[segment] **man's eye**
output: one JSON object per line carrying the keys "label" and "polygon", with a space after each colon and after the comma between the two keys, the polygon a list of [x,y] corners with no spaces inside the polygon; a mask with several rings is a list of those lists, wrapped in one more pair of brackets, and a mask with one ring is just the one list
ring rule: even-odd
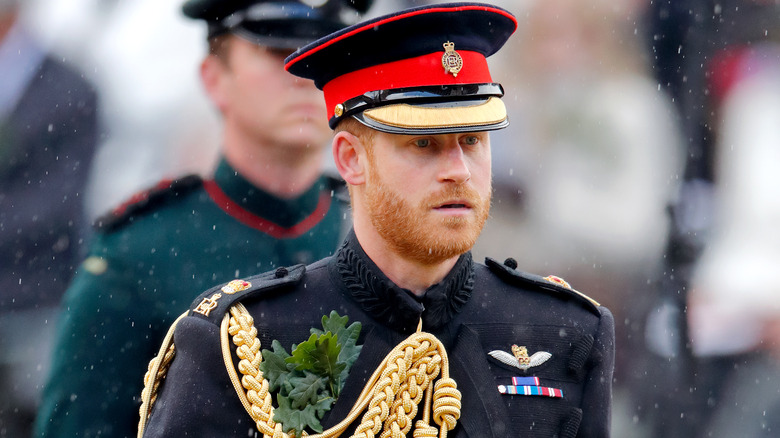
{"label": "man's eye", "polygon": [[464,143],[468,145],[475,145],[479,142],[479,138],[476,136],[468,136],[463,139]]}
{"label": "man's eye", "polygon": [[415,141],[415,145],[420,148],[425,148],[429,146],[430,146],[431,142],[430,139],[416,139]]}

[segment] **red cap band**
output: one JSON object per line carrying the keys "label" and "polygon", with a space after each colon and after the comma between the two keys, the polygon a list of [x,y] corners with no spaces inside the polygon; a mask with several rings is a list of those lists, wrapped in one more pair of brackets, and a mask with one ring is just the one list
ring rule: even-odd
{"label": "red cap band", "polygon": [[442,64],[442,57],[444,51],[387,63],[358,70],[340,76],[327,83],[323,88],[329,119],[334,116],[334,108],[338,104],[371,91],[396,89],[411,87],[439,85],[456,85],[492,82],[486,58],[480,52],[465,51],[457,51],[463,60],[463,69],[455,76],[451,73],[446,72]]}

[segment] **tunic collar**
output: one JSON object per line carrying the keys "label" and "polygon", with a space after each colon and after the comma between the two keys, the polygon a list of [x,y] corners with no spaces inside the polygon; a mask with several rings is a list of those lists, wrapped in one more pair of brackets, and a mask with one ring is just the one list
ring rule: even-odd
{"label": "tunic collar", "polygon": [[282,227],[292,227],[312,215],[317,209],[321,199],[321,192],[329,186],[327,178],[323,176],[305,192],[298,197],[291,199],[283,199],[270,194],[255,186],[238,173],[223,157],[219,163],[214,174],[214,182],[228,198],[245,210],[257,216],[261,217]]}
{"label": "tunic collar", "polygon": [[366,254],[358,242],[355,233],[351,231],[338,253],[333,259],[340,278],[352,299],[379,322],[404,333],[412,333],[416,328],[421,316],[424,330],[435,330],[445,325],[459,312],[471,296],[474,283],[474,269],[472,257],[470,252],[461,255],[453,268],[443,280],[427,289],[422,296],[417,296],[409,290],[401,288],[388,279]]}

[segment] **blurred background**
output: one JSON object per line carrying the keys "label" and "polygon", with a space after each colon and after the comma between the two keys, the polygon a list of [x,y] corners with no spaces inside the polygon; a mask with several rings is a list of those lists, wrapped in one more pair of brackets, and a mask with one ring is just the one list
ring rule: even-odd
{"label": "blurred background", "polygon": [[[474,252],[477,259],[515,257],[521,270],[563,277],[574,287],[610,308],[615,315],[618,344],[613,413],[614,437],[780,437],[780,197],[780,0],[500,0],[492,2],[516,14],[520,26],[505,48],[490,60],[495,80],[504,85],[511,126],[492,135],[495,192],[491,218]],[[219,122],[199,83],[198,66],[206,52],[205,27],[180,15],[181,0],[0,0],[0,242],[4,291],[0,297],[0,365],[19,401],[0,404],[0,436],[17,436],[34,412],[47,361],[39,352],[46,341],[29,336],[46,329],[25,325],[25,312],[45,312],[55,306],[89,236],[89,221],[160,179],[211,171],[217,156]],[[95,100],[83,98],[71,105],[94,120],[75,165],[55,159],[47,169],[31,149],[18,151],[7,135],[25,83],[13,82],[11,72],[39,62],[14,56],[22,53],[9,36],[22,32],[44,54],[75,73],[94,92]],[[17,267],[28,257],[63,267],[56,281],[36,289],[46,297],[24,304],[23,279]],[[20,198],[58,212],[64,196],[82,209],[71,218],[22,209]],[[408,0],[375,0],[372,16],[425,2]],[[21,376],[6,371],[21,358],[33,364]],[[75,237],[64,238],[53,231],[61,220]],[[54,235],[54,243],[19,236]],[[56,255],[30,255],[30,248],[44,249]],[[50,133],[60,126],[52,122],[42,128]],[[37,232],[25,228],[31,222],[40,226]]]}

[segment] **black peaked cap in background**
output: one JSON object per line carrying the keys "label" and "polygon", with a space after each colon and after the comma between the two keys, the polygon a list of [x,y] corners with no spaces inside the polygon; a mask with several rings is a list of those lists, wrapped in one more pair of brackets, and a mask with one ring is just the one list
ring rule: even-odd
{"label": "black peaked cap in background", "polygon": [[183,14],[190,18],[204,20],[208,25],[208,38],[227,33],[232,33],[264,46],[283,49],[296,49],[315,40],[355,22],[370,6],[373,0],[327,0],[323,2],[311,2],[303,0],[187,0],[182,7]]}

